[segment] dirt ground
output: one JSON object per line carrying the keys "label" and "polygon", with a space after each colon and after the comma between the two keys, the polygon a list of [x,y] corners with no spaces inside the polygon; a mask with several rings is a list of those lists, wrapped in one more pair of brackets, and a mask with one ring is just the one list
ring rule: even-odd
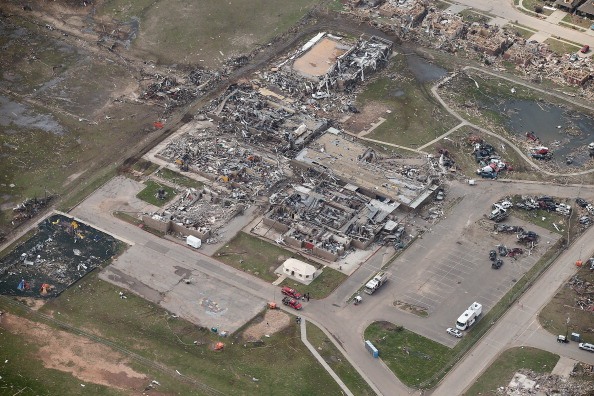
{"label": "dirt ground", "polygon": [[259,340],[266,335],[270,335],[282,330],[289,325],[290,321],[289,315],[280,310],[267,310],[262,321],[247,328],[243,333],[244,340],[255,341]]}
{"label": "dirt ground", "polygon": [[54,329],[42,324],[30,321],[24,318],[5,313],[2,317],[1,326],[9,332],[22,336],[31,342],[40,346],[37,356],[43,357],[43,365],[47,368],[68,372],[83,381],[125,390],[143,390],[148,380],[146,376],[131,369],[127,364],[125,357],[105,346],[93,342],[82,337]]}

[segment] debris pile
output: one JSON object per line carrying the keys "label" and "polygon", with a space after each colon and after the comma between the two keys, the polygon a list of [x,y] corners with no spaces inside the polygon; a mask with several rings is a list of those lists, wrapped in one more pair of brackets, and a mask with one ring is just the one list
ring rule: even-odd
{"label": "debris pile", "polygon": [[558,375],[546,373],[537,373],[527,369],[521,369],[516,373],[508,386],[497,388],[497,395],[525,395],[544,394],[573,395],[590,395],[594,390],[594,382],[570,377],[566,378]]}
{"label": "debris pile", "polygon": [[218,184],[227,186],[234,191],[234,198],[241,200],[250,200],[269,189],[287,176],[286,161],[282,158],[260,153],[251,147],[238,140],[234,134],[222,133],[207,127],[207,129],[193,129],[175,138],[157,155],[161,158],[173,162],[177,162],[194,172]]}
{"label": "debris pile", "polygon": [[513,30],[478,22],[467,22],[460,16],[429,6],[422,0],[391,0],[371,2],[354,2],[349,12],[359,20],[366,21],[379,29],[395,35],[404,40],[416,42],[420,45],[458,54],[479,60],[497,70],[505,70],[510,61],[529,81],[538,82],[549,80],[561,85],[577,85],[580,89],[578,94],[587,99],[594,100],[594,65],[590,57],[581,57],[574,54],[559,55],[551,50],[548,45],[526,40]]}
{"label": "debris pile", "polygon": [[568,281],[567,285],[571,289],[577,294],[575,300],[575,306],[583,310],[590,311],[594,311],[594,284],[591,283],[583,279],[577,274]]}
{"label": "debris pile", "polygon": [[248,205],[246,196],[243,192],[227,195],[205,188],[200,191],[190,187],[183,193],[179,194],[179,198],[168,205],[163,211],[145,214],[144,221],[155,228],[164,231],[184,236],[190,234],[198,237],[208,243],[216,235],[216,231],[234,217],[242,213]]}
{"label": "debris pile", "polygon": [[58,295],[65,289],[106,260],[110,259],[117,252],[118,244],[114,238],[65,216],[55,215],[48,218],[39,224],[35,235],[19,246],[8,255],[0,260],[0,294],[34,297],[53,297]]}
{"label": "debris pile", "polygon": [[500,156],[496,152],[495,148],[490,144],[485,142],[482,138],[475,136],[470,136],[469,141],[473,146],[473,153],[472,153],[480,167],[476,172],[477,174],[484,178],[496,179],[501,172],[507,170],[511,170],[510,165],[502,160]]}
{"label": "debris pile", "polygon": [[36,197],[27,199],[20,204],[13,208],[13,214],[12,224],[14,225],[25,220],[32,218],[41,210],[48,205],[54,196],[50,195],[43,198],[36,198]]}

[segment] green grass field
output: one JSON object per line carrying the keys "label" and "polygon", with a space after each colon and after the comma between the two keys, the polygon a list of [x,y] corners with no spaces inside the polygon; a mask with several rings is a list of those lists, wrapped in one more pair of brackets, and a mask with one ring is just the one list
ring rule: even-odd
{"label": "green grass field", "polygon": [[506,350],[502,353],[476,381],[468,391],[464,394],[465,396],[492,395],[499,395],[497,388],[503,386],[507,386],[516,372],[520,369],[528,369],[538,373],[550,373],[559,359],[559,355],[553,354],[549,352],[529,347],[517,347]]}
{"label": "green grass field", "polygon": [[[271,0],[262,0],[231,2],[208,0],[197,2],[188,2],[180,0],[158,0],[149,5],[148,2],[142,2],[131,11],[125,9],[126,0],[114,0],[119,6],[120,13],[130,15],[134,13],[140,18],[141,26],[139,35],[132,46],[150,55],[158,62],[169,64],[190,64],[208,67],[219,67],[227,57],[249,52],[259,45],[264,45],[274,37],[286,31],[305,14],[316,2],[312,0],[277,1]],[[106,14],[112,13],[106,6]]]}
{"label": "green grass field", "polygon": [[[447,113],[430,93],[431,83],[420,83],[414,77],[408,66],[406,57],[399,53],[390,60],[388,74],[393,74],[397,77],[387,76],[379,77],[370,82],[357,98],[357,105],[364,115],[368,113],[387,119],[383,123],[364,137],[409,147],[415,148],[434,139],[456,125],[457,121]],[[358,117],[353,117],[352,125],[346,128],[357,134],[363,127],[356,124]],[[381,114],[375,115],[374,110],[378,108],[386,109]],[[374,123],[378,119],[373,119]]]}
{"label": "green grass field", "polygon": [[365,331],[365,339],[370,340],[379,351],[380,357],[404,384],[411,387],[418,387],[428,377],[438,372],[449,361],[452,349],[410,331],[387,322],[374,322]]}
{"label": "green grass field", "polygon": [[[137,194],[137,198],[154,205],[161,207],[174,198],[177,194],[176,190],[168,186],[160,184],[152,180],[148,180],[143,183],[147,186]],[[162,188],[165,190],[165,199],[158,199],[157,196],[158,190]]]}
{"label": "green grass field", "polygon": [[[54,300],[49,301],[40,311],[57,317],[62,321],[80,328],[116,343],[146,358],[181,372],[227,394],[257,395],[262,394],[284,394],[309,395],[318,393],[339,395],[339,387],[318,364],[300,340],[298,327],[293,323],[285,330],[264,339],[262,343],[246,344],[242,341],[241,331],[227,338],[223,338],[211,332],[178,318],[173,317],[160,307],[132,294],[127,294],[128,299],[120,299],[118,294],[121,289],[98,279],[96,274],[91,274]],[[213,347],[216,341],[222,341],[226,344],[223,352],[214,352]],[[286,370],[287,361],[291,361],[290,370]]]}

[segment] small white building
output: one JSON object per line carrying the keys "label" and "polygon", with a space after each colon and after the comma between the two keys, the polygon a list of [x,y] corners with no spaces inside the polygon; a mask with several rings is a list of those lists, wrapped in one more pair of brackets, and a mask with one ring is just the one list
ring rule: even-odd
{"label": "small white building", "polygon": [[309,284],[317,275],[317,269],[312,265],[293,258],[289,258],[282,264],[283,270],[283,274],[303,283]]}

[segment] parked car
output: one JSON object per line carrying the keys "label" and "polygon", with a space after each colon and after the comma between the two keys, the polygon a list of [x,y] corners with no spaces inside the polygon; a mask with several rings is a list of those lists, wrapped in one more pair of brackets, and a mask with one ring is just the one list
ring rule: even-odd
{"label": "parked car", "polygon": [[566,336],[562,335],[558,335],[557,340],[558,343],[569,343],[569,341]]}
{"label": "parked car", "polygon": [[585,54],[586,53],[588,52],[590,47],[588,46],[590,45],[584,45],[580,50],[580,52]]}
{"label": "parked car", "polygon": [[535,242],[538,240],[538,236],[535,232],[531,231],[526,231],[528,232],[523,232],[517,235],[517,239],[521,242]]}
{"label": "parked car", "polygon": [[503,260],[499,259],[496,260],[496,261],[492,263],[492,269],[500,269],[503,264]]}
{"label": "parked car", "polygon": [[299,300],[302,296],[302,294],[296,291],[296,290],[286,286],[283,286],[281,290],[282,294],[286,295]]}
{"label": "parked car", "polygon": [[463,335],[458,329],[452,328],[447,328],[446,331],[449,334],[456,337],[457,338],[461,338]]}
{"label": "parked car", "polygon": [[494,250],[491,250],[489,253],[489,257],[491,261],[495,261],[497,254],[498,253]]}
{"label": "parked car", "polygon": [[579,348],[590,352],[594,352],[594,344],[586,343],[579,343]]}
{"label": "parked car", "polygon": [[585,199],[581,198],[576,198],[575,203],[582,208],[586,208],[589,204]]}

